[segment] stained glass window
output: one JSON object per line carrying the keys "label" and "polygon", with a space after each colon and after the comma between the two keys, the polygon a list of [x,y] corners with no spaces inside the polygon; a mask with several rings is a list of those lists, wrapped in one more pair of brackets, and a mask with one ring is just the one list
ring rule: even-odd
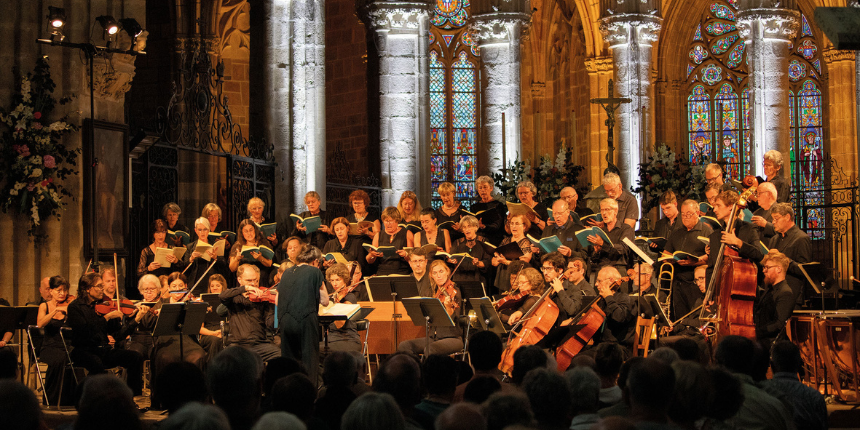
{"label": "stained glass window", "polygon": [[469,11],[469,1],[437,0],[432,21],[434,25],[430,34],[430,57],[431,157],[432,207],[441,207],[441,200],[436,190],[441,182],[452,182],[456,188],[456,197],[468,210],[476,197],[474,182],[477,176],[478,108],[479,57],[480,53],[469,32],[463,27]]}

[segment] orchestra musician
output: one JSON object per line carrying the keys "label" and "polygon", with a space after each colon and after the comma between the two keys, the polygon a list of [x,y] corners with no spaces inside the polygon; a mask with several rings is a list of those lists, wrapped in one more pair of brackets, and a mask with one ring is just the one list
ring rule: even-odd
{"label": "orchestra musician", "polygon": [[418,226],[420,223],[420,215],[422,211],[422,207],[416,194],[412,191],[404,191],[401,196],[397,208],[401,214],[402,220],[404,223]]}
{"label": "orchestra musician", "polygon": [[[492,256],[484,248],[482,244],[486,239],[478,235],[478,231],[480,223],[476,217],[469,215],[465,215],[460,222],[461,230],[464,236],[454,242],[451,248],[450,254],[467,253],[473,258],[466,258],[461,264],[453,276],[453,281],[472,281],[486,283],[485,279],[488,267],[491,267]],[[448,259],[449,264],[458,264],[457,260],[453,259]]]}
{"label": "orchestra musician", "polygon": [[636,263],[628,273],[634,290],[630,294],[632,302],[630,308],[633,318],[641,316],[644,318],[652,318],[658,314],[659,310],[653,308],[653,304],[647,300],[647,296],[650,295],[657,297],[660,303],[664,303],[666,298],[662,291],[658,298],[656,287],[652,283],[653,271],[653,266],[647,263]]}
{"label": "orchestra musician", "polygon": [[[229,268],[231,272],[236,272],[240,264],[247,263],[253,264],[257,268],[260,275],[259,282],[261,286],[268,288],[269,276],[273,261],[264,257],[262,253],[254,251],[250,252],[252,260],[248,260],[242,253],[242,248],[245,246],[257,247],[264,246],[271,248],[269,241],[263,237],[261,231],[252,219],[245,219],[239,225],[237,239],[231,248],[229,255]],[[248,207],[252,207],[250,202]]]}
{"label": "orchestra musician", "polygon": [[[609,172],[604,175],[602,182],[607,197],[616,201],[616,217],[633,230],[639,218],[639,208],[635,195],[624,189],[620,178],[617,173]],[[600,225],[599,223],[591,221],[592,225]],[[604,216],[604,224],[606,220]]]}
{"label": "orchestra musician", "polygon": [[[262,199],[253,196],[248,202],[246,207],[248,215],[248,219],[254,223],[259,228],[265,221],[263,214],[265,204]],[[271,247],[277,246],[278,242],[277,234],[273,234],[265,238],[271,245]],[[241,236],[241,232],[239,232],[238,236]]]}
{"label": "orchestra musician", "polygon": [[[430,208],[426,208],[421,211],[419,218],[422,229],[423,230],[414,234],[413,239],[416,247],[431,244],[435,244],[439,250],[450,253],[452,241],[448,230],[444,229],[438,230],[436,210]],[[457,223],[459,226],[459,218]]]}
{"label": "orchestra musician", "polygon": [[783,157],[781,152],[777,150],[769,150],[764,155],[763,166],[767,182],[772,183],[776,190],[777,203],[784,203],[789,201],[790,193],[790,183],[787,182],[782,172],[783,162]]}
{"label": "orchestra musician", "polygon": [[771,212],[775,234],[768,243],[768,249],[779,251],[792,262],[785,273],[787,282],[792,291],[796,304],[802,304],[805,297],[804,291],[808,285],[803,274],[797,265],[812,262],[812,245],[809,236],[794,223],[794,211],[789,203],[777,203],[772,207]]}
{"label": "orchestra musician", "polygon": [[[139,353],[145,358],[150,358],[153,346],[152,328],[142,324],[138,324],[134,329],[125,343],[125,349],[135,351]],[[161,292],[159,279],[153,275],[147,274],[140,278],[138,282],[138,290],[141,294],[142,298],[141,303],[151,303],[154,307],[156,303],[161,301]]]}
{"label": "orchestra musician", "polygon": [[734,233],[729,233],[726,229],[726,224],[729,220],[733,206],[739,199],[738,193],[734,191],[722,191],[714,202],[713,211],[723,227],[721,230],[714,230],[709,237],[710,244],[707,248],[708,256],[707,278],[709,283],[711,278],[717,258],[720,244],[724,243],[731,246],[738,251],[739,256],[753,261],[760,261],[762,255],[758,245],[759,241],[758,232],[753,224],[737,218],[734,224]]}
{"label": "orchestra musician", "polygon": [[[517,243],[524,255],[520,256],[519,260],[529,265],[532,263],[533,254],[531,248],[531,242],[526,236],[526,231],[530,230],[531,224],[526,215],[513,215],[508,218],[507,229],[510,233],[510,236],[506,236],[499,246],[506,245],[510,243]],[[497,270],[494,286],[501,292],[505,292],[511,290],[510,277],[514,274],[510,269],[511,261],[506,259],[504,256],[498,253],[494,253],[491,263]]]}
{"label": "orchestra musician", "polygon": [[[700,357],[710,357],[710,344],[700,329],[705,325],[699,317],[701,312],[693,312],[693,313],[676,322],[672,327],[666,326],[660,328],[662,335],[659,340],[659,346],[670,346],[682,338],[689,338],[696,342],[699,347],[700,353]],[[702,305],[702,303],[707,286],[706,281],[706,276],[707,266],[701,265],[694,268],[694,281],[700,293],[700,297],[693,305],[693,309]],[[679,318],[685,316],[679,314]]]}
{"label": "orchestra musician", "polygon": [[219,297],[223,305],[227,308],[230,327],[229,336],[229,344],[236,344],[259,354],[263,361],[266,362],[281,355],[281,350],[269,337],[268,332],[274,329],[274,304],[264,301],[252,301],[251,298],[257,298],[264,295],[259,286],[260,275],[259,268],[252,264],[242,264],[237,269],[238,286],[224,290],[220,293]]}
{"label": "orchestra musician", "polygon": [[420,248],[415,248],[407,256],[408,262],[412,270],[412,275],[416,281],[417,287],[418,295],[422,297],[431,297],[434,292],[430,283],[430,277],[427,271],[427,264],[428,262],[426,249]]}
{"label": "orchestra musician", "polygon": [[[619,273],[626,273],[628,248],[622,241],[624,237],[632,241],[634,237],[633,229],[628,222],[619,222],[619,205],[616,199],[611,197],[601,200],[600,205],[600,211],[603,221],[601,228],[607,235],[612,243],[612,245],[605,243],[601,237],[596,235],[588,235],[587,240],[593,245],[589,246],[588,253],[591,257],[592,267],[597,268],[609,265],[614,266]],[[607,176],[615,174],[607,174]]]}
{"label": "orchestra musician", "polygon": [[[334,233],[335,237],[327,242],[322,249],[322,254],[335,253],[341,253],[347,261],[354,262],[358,262],[361,267],[367,264],[366,259],[366,251],[362,246],[362,241],[357,237],[349,236],[349,221],[343,217],[338,217],[331,222],[330,230]],[[326,260],[323,267],[330,267],[334,264],[334,260]]]}
{"label": "orchestra musician", "polygon": [[156,276],[166,276],[176,269],[172,266],[180,262],[174,255],[170,254],[165,257],[171,263],[171,268],[162,268],[160,264],[154,261],[156,248],[174,248],[165,241],[168,229],[167,224],[164,220],[156,219],[152,224],[151,228],[153,239],[153,243],[144,248],[141,253],[137,271],[138,278],[146,274],[152,274]]}
{"label": "orchestra musician", "polygon": [[565,290],[575,297],[579,297],[580,305],[574,313],[580,312],[585,304],[590,302],[589,297],[593,298],[597,296],[597,290],[586,280],[587,266],[585,260],[580,257],[573,257],[567,261],[567,269],[565,273],[566,281]]}
{"label": "orchestra musician", "polygon": [[[558,250],[565,258],[576,256],[584,257],[585,253],[575,233],[582,228],[582,225],[574,221],[571,215],[570,208],[565,200],[559,199],[552,204],[553,217],[547,221],[547,225],[543,230],[540,238],[545,238],[553,236],[557,236],[562,244]],[[539,254],[540,250],[534,245],[531,251]]]}
{"label": "orchestra musician", "polygon": [[[207,309],[207,316],[201,329],[199,339],[200,344],[206,352],[209,362],[218,353],[222,350],[224,345],[221,327],[221,322],[225,320],[217,312],[217,308],[213,309]],[[218,273],[208,278],[207,294],[219,294],[228,288],[226,278]]]}
{"label": "orchestra musician", "polygon": [[[327,283],[327,295],[331,295],[345,288],[355,288],[344,296],[340,303],[354,304],[358,303],[358,289],[362,287],[361,282],[361,271],[356,268],[351,267],[354,263],[347,265],[341,263],[337,263],[327,269],[325,275]],[[348,351],[361,352],[362,348],[362,344],[361,339],[356,329],[356,324],[350,320],[346,320],[340,328],[337,323],[331,323],[329,327],[328,338],[329,351]],[[319,348],[323,347],[323,341],[320,341]]]}
{"label": "orchestra musician", "polygon": [[775,340],[786,338],[786,323],[793,311],[795,303],[794,294],[786,281],[786,275],[791,261],[785,254],[772,249],[761,261],[764,278],[763,290],[757,295],[753,312],[757,340],[761,343],[763,348],[768,351]]}
{"label": "orchestra musician", "polygon": [[[663,216],[655,224],[653,236],[668,239],[673,231],[681,225],[678,221],[679,210],[677,198],[673,191],[667,189],[660,197],[658,202]],[[666,248],[661,246],[657,243],[649,242],[649,247],[651,251],[659,254]]]}
{"label": "orchestra musician", "polygon": [[437,191],[442,201],[442,206],[436,209],[436,223],[441,224],[449,221],[454,224],[447,224],[442,228],[448,231],[450,239],[448,243],[450,248],[450,241],[454,241],[462,237],[459,223],[462,216],[466,215],[460,202],[456,200],[455,194],[456,190],[455,186],[448,182],[444,182],[438,185]]}
{"label": "orchestra musician", "polygon": [[[103,299],[102,274],[92,272],[82,275],[79,281],[77,298],[69,304],[67,311],[68,315],[67,324],[72,328],[71,345],[71,358],[75,365],[87,369],[91,375],[104,373],[107,368],[121,366],[127,369],[127,383],[134,396],[142,395],[142,370],[144,358],[139,352],[115,348],[115,338],[108,334],[108,321],[120,318],[124,315],[120,310],[114,310],[104,315],[98,315],[94,306]],[[115,332],[116,338],[123,339],[149,311],[148,307],[142,306],[135,310],[134,318],[128,318],[119,331]]]}
{"label": "orchestra musician", "polygon": [[320,250],[311,245],[305,244],[297,258],[298,264],[286,270],[277,287],[278,291],[277,303],[279,330],[281,337],[281,355],[301,361],[305,366],[310,380],[316,384],[319,366],[319,350],[320,328],[318,318],[318,305],[329,306],[329,299],[324,280],[324,276],[318,266],[321,255]]}
{"label": "orchestra musician", "polygon": [[672,315],[678,317],[687,314],[694,306],[694,302],[702,296],[694,281],[695,266],[707,265],[706,244],[697,238],[702,237],[709,238],[713,232],[712,228],[700,219],[698,202],[689,199],[682,202],[680,215],[681,221],[680,226],[674,230],[667,238],[665,253],[669,255],[677,251],[681,251],[700,257],[699,259],[688,258],[680,260],[671,259],[667,261],[674,265],[671,292],[672,290]]}
{"label": "orchestra musician", "polygon": [[303,226],[301,222],[296,222],[293,230],[290,236],[297,236],[307,243],[321,249],[326,245],[330,238],[331,231],[328,224],[332,221],[326,212],[320,209],[321,201],[320,195],[315,191],[308,191],[304,197],[304,202],[308,210],[300,213],[299,216],[305,218],[315,216],[319,216],[321,220],[321,224],[317,231],[307,234],[307,228]]}
{"label": "orchestra musician", "polygon": [[[49,300],[39,305],[37,324],[44,332],[42,343],[39,353],[39,361],[48,364],[44,384],[49,404],[56,404],[60,398],[60,380],[63,368],[67,362],[66,349],[59,331],[66,326],[68,304],[76,298],[69,294],[69,282],[61,276],[51,276],[48,283]],[[65,393],[64,400],[68,397],[70,391]]]}
{"label": "orchestra musician", "polygon": [[373,225],[369,228],[359,227],[359,232],[362,237],[360,240],[365,241],[373,239],[381,229],[380,219],[376,214],[369,213],[368,209],[370,205],[370,196],[363,190],[358,189],[349,194],[349,200],[353,213],[346,217],[350,223],[356,223],[364,221],[371,222]]}
{"label": "orchestra musician", "polygon": [[771,210],[777,201],[777,190],[773,183],[766,182],[759,185],[756,192],[757,196],[758,208],[753,212],[753,216],[751,222],[755,224],[763,241],[767,242],[776,234],[772,223]]}
{"label": "orchestra musician", "polygon": [[546,220],[549,218],[546,205],[536,201],[538,191],[535,185],[530,181],[522,181],[516,185],[516,194],[521,203],[526,205],[531,208],[538,215],[530,214],[529,217],[530,227],[526,229],[526,234],[530,234],[534,237],[539,237],[546,226]]}
{"label": "orchestra musician", "polygon": [[604,329],[596,334],[593,338],[593,346],[589,350],[604,342],[612,342],[622,344],[628,347],[628,352],[632,342],[635,329],[635,320],[630,309],[633,305],[629,295],[621,291],[619,287],[621,283],[621,275],[616,267],[609,265],[601,268],[598,272],[595,285],[602,299],[600,305],[606,316]]}
{"label": "orchestra musician", "polygon": [[[178,221],[182,212],[180,207],[174,201],[169,203],[165,204],[162,210],[163,218],[167,224],[167,229],[173,231],[184,231],[190,235],[191,233],[190,229],[186,226]],[[182,246],[181,238],[175,237],[172,246]]]}
{"label": "orchestra musician", "polygon": [[499,313],[502,322],[511,326],[515,325],[538,301],[540,297],[544,293],[546,286],[544,276],[536,269],[529,267],[523,267],[518,272],[510,275],[516,279],[510,282],[516,286],[518,292],[522,294],[526,294],[526,298],[516,310],[504,310]]}
{"label": "orchestra musician", "polygon": [[481,176],[476,179],[475,186],[478,193],[478,201],[472,204],[471,211],[474,213],[485,212],[480,214],[478,218],[479,222],[478,234],[486,238],[490,243],[497,244],[501,242],[505,233],[505,222],[507,210],[506,204],[493,197],[494,184],[492,179],[488,176]]}
{"label": "orchestra musician", "polygon": [[462,299],[459,288],[450,279],[450,269],[443,260],[435,260],[431,263],[429,271],[431,287],[434,293],[433,297],[439,298],[455,323],[453,327],[431,327],[430,342],[428,346],[425,337],[421,337],[401,342],[398,346],[398,351],[416,354],[424,353],[425,357],[430,355],[437,354],[449,355],[461,350],[465,347],[462,338],[462,331],[458,324],[459,317],[462,313]]}
{"label": "orchestra musician", "polygon": [[[575,289],[573,285],[566,281],[563,277],[565,270],[566,261],[563,255],[559,251],[545,254],[541,259],[542,264],[541,269],[545,282],[550,285],[555,289],[555,294],[552,299],[558,307],[560,311],[558,321],[561,321],[571,316],[575,315],[582,306],[582,293]],[[557,279],[561,279],[563,282],[552,282]]]}
{"label": "orchestra musician", "polygon": [[[118,284],[116,271],[114,267],[110,266],[106,266],[108,267],[103,267],[100,271],[102,275],[103,283],[103,287],[104,299],[115,300],[116,297]],[[120,298],[124,299],[127,298],[121,295]]]}
{"label": "orchestra musician", "polygon": [[[184,265],[189,266],[185,271],[187,279],[193,285],[207,285],[210,277],[217,274],[229,276],[230,272],[226,254],[219,257],[213,247],[205,251],[205,255],[198,250],[199,243],[214,245],[215,241],[210,242],[209,235],[211,230],[208,218],[200,217],[194,222],[194,228],[197,240],[192,242],[187,245],[187,249],[183,257]],[[203,277],[205,272],[205,278],[198,284],[198,281]],[[210,269],[209,268],[214,262],[214,266]]]}
{"label": "orchestra musician", "polygon": [[377,275],[401,274],[406,275],[410,273],[405,259],[407,252],[402,248],[407,247],[413,247],[413,234],[407,229],[399,226],[400,220],[400,213],[396,207],[387,207],[383,212],[381,217],[384,227],[373,239],[373,247],[386,246],[393,246],[397,254],[387,259],[383,259],[383,252],[373,251],[368,252],[366,258],[367,264],[377,265]]}

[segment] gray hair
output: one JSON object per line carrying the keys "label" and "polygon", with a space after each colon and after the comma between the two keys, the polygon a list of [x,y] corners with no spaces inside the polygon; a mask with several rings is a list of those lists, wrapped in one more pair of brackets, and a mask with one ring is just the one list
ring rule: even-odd
{"label": "gray hair", "polygon": [[201,213],[201,216],[206,217],[208,217],[212,212],[216,212],[218,215],[219,221],[222,217],[222,211],[220,207],[216,204],[214,203],[209,203],[204,206]]}
{"label": "gray hair", "polygon": [[592,368],[584,366],[579,366],[570,370],[565,373],[571,394],[573,413],[592,412],[598,410],[599,398],[599,393],[601,386],[600,378]]}
{"label": "gray hair", "polygon": [[238,267],[237,272],[237,277],[242,277],[245,271],[249,270],[255,273],[258,277],[260,276],[260,272],[259,268],[255,265],[251,264],[243,264]]}
{"label": "gray hair", "polygon": [[538,192],[538,191],[535,185],[530,181],[523,181],[519,183],[518,183],[515,189],[517,191],[521,188],[526,187],[524,188],[528,188],[531,191],[534,196],[537,196]]}
{"label": "gray hair", "polygon": [[282,412],[268,412],[261,417],[252,428],[252,430],[306,430],[307,428],[305,424],[295,415],[291,413],[280,411]]}
{"label": "gray hair", "polygon": [[771,214],[778,214],[782,216],[788,216],[791,221],[794,221],[795,213],[793,209],[789,203],[778,203],[773,205],[771,209]]}
{"label": "gray hair", "polygon": [[611,172],[610,172],[608,173],[607,173],[603,176],[602,183],[604,186],[608,185],[612,185],[612,186],[616,185],[621,184],[621,180],[619,175]]}
{"label": "gray hair", "polygon": [[770,182],[764,182],[758,186],[757,191],[760,195],[763,192],[771,193],[772,194],[774,199],[778,199],[778,192],[775,186]]}
{"label": "gray hair", "polygon": [[609,205],[611,209],[618,210],[618,201],[612,198],[606,198],[600,201],[600,205],[602,205],[605,203]]}
{"label": "gray hair", "polygon": [[705,171],[713,172],[721,176],[723,175],[723,170],[721,166],[719,164],[715,163],[710,163],[706,166]]}
{"label": "gray hair", "polygon": [[464,226],[478,226],[479,222],[476,217],[469,215],[465,215],[467,216],[463,216],[460,220],[460,223],[461,227]]}
{"label": "gray hair", "polygon": [[490,186],[492,188],[494,188],[494,183],[491,177],[484,175],[479,177],[478,177],[475,182],[476,186],[482,184],[486,184]]}
{"label": "gray hair", "polygon": [[147,284],[153,284],[157,289],[161,289],[161,284],[157,276],[151,274],[147,274],[142,276],[138,282],[138,288],[139,292],[143,293],[144,286]]}
{"label": "gray hair", "polygon": [[160,429],[165,430],[229,430],[230,426],[228,418],[222,410],[214,405],[195,402],[190,402],[179,409],[162,422]]}
{"label": "gray hair", "polygon": [[181,209],[177,203],[173,202],[169,202],[163,206],[162,213],[163,217],[167,218],[167,213],[168,211],[173,212],[177,214],[181,214],[182,213]]}
{"label": "gray hair", "polygon": [[198,224],[200,224],[204,225],[207,229],[211,229],[211,225],[208,220],[208,219],[204,217],[200,217],[195,220],[195,224],[194,225],[195,229],[197,228]]}
{"label": "gray hair", "polygon": [[764,161],[770,161],[779,168],[783,168],[783,157],[782,153],[776,150],[768,150],[764,155]]}

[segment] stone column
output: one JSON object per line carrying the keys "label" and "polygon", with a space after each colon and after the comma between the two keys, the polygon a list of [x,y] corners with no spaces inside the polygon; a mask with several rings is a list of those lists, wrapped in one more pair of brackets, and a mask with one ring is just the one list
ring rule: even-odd
{"label": "stone column", "polygon": [[652,44],[657,41],[663,20],[657,15],[638,13],[618,13],[601,18],[600,30],[613,56],[616,94],[601,95],[601,97],[620,97],[633,99],[631,103],[621,104],[616,113],[616,130],[614,134],[614,145],[618,154],[616,158],[622,182],[625,189],[636,186],[639,175],[639,165],[644,156],[644,152],[652,146],[653,108],[651,81],[652,55]]}
{"label": "stone column", "polygon": [[[524,11],[496,11],[498,5],[487,13],[477,8],[478,2],[472,5],[474,37],[481,51],[482,94],[481,101],[484,143],[480,148],[479,159],[483,160],[482,174],[499,173],[514,161],[523,156],[521,137],[521,58],[520,45],[523,32],[529,19],[529,14]],[[502,124],[502,116],[503,112],[505,116],[504,130]],[[539,147],[540,143],[536,141],[535,148]],[[517,2],[507,2],[515,6]],[[503,139],[505,147],[503,151]]]}
{"label": "stone column", "polygon": [[[605,124],[606,116],[605,112],[599,105],[588,102],[588,120],[587,124],[588,136],[586,141],[588,150],[587,157],[580,162],[587,167],[587,180],[593,184],[600,184],[606,164],[605,159],[607,151],[607,143],[608,133]],[[588,76],[589,100],[597,98],[606,97],[606,90],[609,80],[612,79],[613,65],[612,57],[602,56],[591,58],[586,58],[584,62]]]}
{"label": "stone column", "polygon": [[366,17],[379,57],[380,152],[382,185],[383,191],[381,201],[383,207],[396,206],[402,193],[408,190],[415,191],[420,201],[430,201],[429,100],[429,75],[428,40],[430,4],[426,1],[377,1],[369,2],[366,8]]}
{"label": "stone column", "polygon": [[[737,19],[739,33],[747,46],[747,55],[749,67],[750,105],[750,123],[753,153],[749,156],[752,161],[752,175],[764,176],[763,163],[763,154],[769,150],[776,149],[783,153],[784,160],[789,160],[790,146],[790,115],[788,97],[789,80],[788,76],[789,46],[799,27],[800,13],[793,9],[795,0],[786,0],[781,3],[787,8],[773,8],[770,1],[758,0],[741,0]],[[781,169],[786,176],[789,169]]]}

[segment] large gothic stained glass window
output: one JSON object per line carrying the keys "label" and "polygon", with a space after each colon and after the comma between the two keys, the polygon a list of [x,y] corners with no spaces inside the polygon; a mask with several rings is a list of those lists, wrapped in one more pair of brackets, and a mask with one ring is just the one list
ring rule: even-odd
{"label": "large gothic stained glass window", "polygon": [[442,204],[437,191],[438,184],[448,181],[455,185],[457,198],[468,210],[475,198],[474,182],[477,177],[478,107],[479,51],[470,34],[464,27],[468,18],[470,2],[466,0],[437,0],[431,22],[433,26],[429,34],[430,58],[430,105],[432,206],[437,208]]}
{"label": "large gothic stained glass window", "polygon": [[[714,162],[722,163],[729,177],[740,178],[752,172],[751,163],[761,163],[761,160],[751,160],[750,109],[750,90],[747,82],[749,74],[744,42],[739,36],[736,25],[737,0],[717,0],[710,3],[697,27],[687,55],[687,143],[690,160],[695,164]],[[791,44],[791,55],[788,67],[790,90],[791,163],[787,162],[785,168],[791,169],[793,203],[796,209],[825,203],[821,191],[823,177],[823,118],[821,80],[823,65],[812,28],[805,15],[801,15],[801,30]],[[798,224],[814,238],[823,237],[824,209],[807,209],[798,213]]]}

